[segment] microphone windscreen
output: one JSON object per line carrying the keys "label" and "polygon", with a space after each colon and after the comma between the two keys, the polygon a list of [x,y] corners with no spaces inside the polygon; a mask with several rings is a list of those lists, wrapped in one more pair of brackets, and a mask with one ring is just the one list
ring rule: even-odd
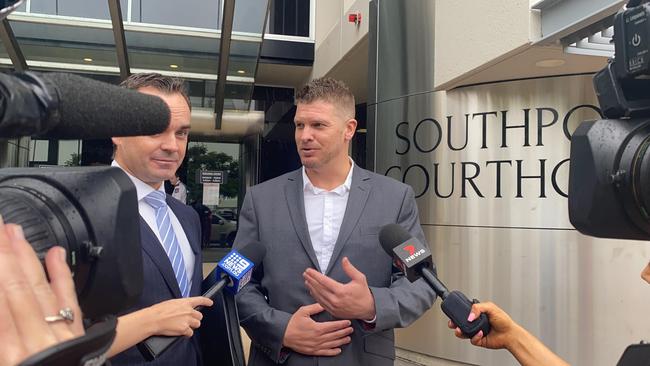
{"label": "microphone windscreen", "polygon": [[266,249],[261,243],[257,242],[250,242],[237,249],[239,253],[254,264],[254,266],[259,266],[261,263],[266,253]]}
{"label": "microphone windscreen", "polygon": [[51,84],[57,91],[59,103],[60,123],[42,136],[44,137],[66,139],[99,139],[123,136],[153,135],[165,131],[170,124],[170,111],[165,102],[160,98],[110,84],[74,75],[61,73],[40,74],[43,79]]}
{"label": "microphone windscreen", "polygon": [[410,234],[401,226],[397,224],[389,224],[382,227],[379,234],[379,240],[382,247],[388,255],[392,257],[394,255],[393,250],[395,247],[405,242],[411,238],[411,234]]}

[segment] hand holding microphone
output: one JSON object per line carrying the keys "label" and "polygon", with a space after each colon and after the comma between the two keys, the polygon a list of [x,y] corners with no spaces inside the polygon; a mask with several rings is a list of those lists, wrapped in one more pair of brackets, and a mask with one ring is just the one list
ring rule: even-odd
{"label": "hand holding microphone", "polygon": [[[263,260],[265,253],[265,247],[258,243],[253,242],[244,246],[238,251],[234,249],[224,256],[215,269],[207,276],[206,280],[216,280],[216,282],[203,294],[201,298],[208,298],[213,300],[217,294],[225,289],[231,293],[236,294],[250,281],[254,266],[258,266]],[[148,361],[158,358],[162,353],[166,351],[182,337],[180,336],[171,336],[157,335],[148,338],[137,345],[140,352]],[[194,312],[199,312],[205,307],[202,305],[194,307]],[[185,299],[175,299],[180,301]]]}
{"label": "hand holding microphone", "polygon": [[395,265],[402,270],[409,281],[413,282],[422,277],[442,300],[441,309],[460,329],[465,336],[471,338],[481,332],[484,337],[490,332],[490,325],[486,314],[481,314],[475,319],[469,320],[472,305],[477,301],[471,301],[460,291],[449,291],[443,283],[436,276],[430,250],[400,226],[396,224],[389,224],[382,228],[379,235],[379,240],[384,250],[394,258]]}

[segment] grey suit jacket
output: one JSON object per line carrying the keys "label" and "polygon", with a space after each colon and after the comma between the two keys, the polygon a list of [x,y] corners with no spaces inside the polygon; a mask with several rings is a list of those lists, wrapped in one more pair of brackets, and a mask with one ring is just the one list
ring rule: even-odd
{"label": "grey suit jacket", "polygon": [[[300,169],[250,188],[245,197],[240,214],[239,228],[234,247],[239,247],[250,241],[260,241],[266,248],[266,255],[261,266],[255,272],[252,281],[237,296],[240,321],[252,341],[249,365],[273,365],[279,363],[287,365],[393,365],[395,354],[393,328],[406,327],[432,306],[436,295],[421,279],[412,284],[402,276],[394,273],[391,258],[383,250],[378,240],[378,233],[384,224],[399,223],[415,237],[426,244],[420,224],[413,191],[410,187],[393,179],[372,173],[355,166],[346,211],[328,268],[320,269],[310,239],[305,217],[302,174]],[[335,357],[316,357],[303,355],[282,347],[282,341],[289,319],[298,308],[315,302],[305,287],[302,273],[309,267],[319,270],[337,281],[345,283],[350,281],[341,266],[341,259],[347,255],[353,265],[365,274],[375,301],[377,320],[373,329],[369,329],[361,320],[352,321],[354,329],[351,343],[342,347],[342,353]],[[335,320],[329,313],[324,312],[312,317],[317,321]]]}

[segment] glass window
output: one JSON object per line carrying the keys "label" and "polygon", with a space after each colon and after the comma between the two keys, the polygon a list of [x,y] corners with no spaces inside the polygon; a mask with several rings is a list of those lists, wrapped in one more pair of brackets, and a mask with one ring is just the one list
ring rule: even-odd
{"label": "glass window", "polygon": [[[190,142],[186,153],[187,164],[185,175],[185,181],[188,191],[187,202],[201,215],[206,215],[209,210],[211,222],[209,232],[205,232],[208,227],[204,227],[204,246],[231,246],[237,231],[239,180],[240,175],[239,168],[239,144],[203,142]],[[196,179],[200,170],[215,171],[222,171],[226,182],[217,186],[205,186]]]}
{"label": "glass window", "polygon": [[269,33],[276,34],[309,37],[310,21],[310,0],[275,0],[271,2],[271,7],[269,13],[268,24],[267,28]]}
{"label": "glass window", "polygon": [[[32,0],[30,4],[30,11],[36,13],[87,18],[98,19],[110,19],[110,15],[107,0],[40,0],[36,1]],[[123,20],[127,20],[128,4],[128,0],[120,0]]]}
{"label": "glass window", "polygon": [[29,166],[79,166],[81,156],[82,144],[82,140],[50,140],[34,139],[30,141],[29,154]]}
{"label": "glass window", "polygon": [[141,13],[135,16],[132,15],[132,20],[137,19],[144,23],[158,24],[212,29],[219,29],[221,25],[221,12],[222,6],[221,1],[191,0],[178,1],[174,0],[137,0],[132,2],[137,4]]}

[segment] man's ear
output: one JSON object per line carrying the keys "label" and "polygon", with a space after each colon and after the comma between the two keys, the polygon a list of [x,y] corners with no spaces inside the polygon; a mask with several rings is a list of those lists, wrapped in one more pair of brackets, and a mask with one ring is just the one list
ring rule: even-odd
{"label": "man's ear", "polygon": [[346,123],[345,137],[347,141],[350,141],[353,137],[358,123],[357,123],[356,119],[352,118],[354,119],[349,119]]}

